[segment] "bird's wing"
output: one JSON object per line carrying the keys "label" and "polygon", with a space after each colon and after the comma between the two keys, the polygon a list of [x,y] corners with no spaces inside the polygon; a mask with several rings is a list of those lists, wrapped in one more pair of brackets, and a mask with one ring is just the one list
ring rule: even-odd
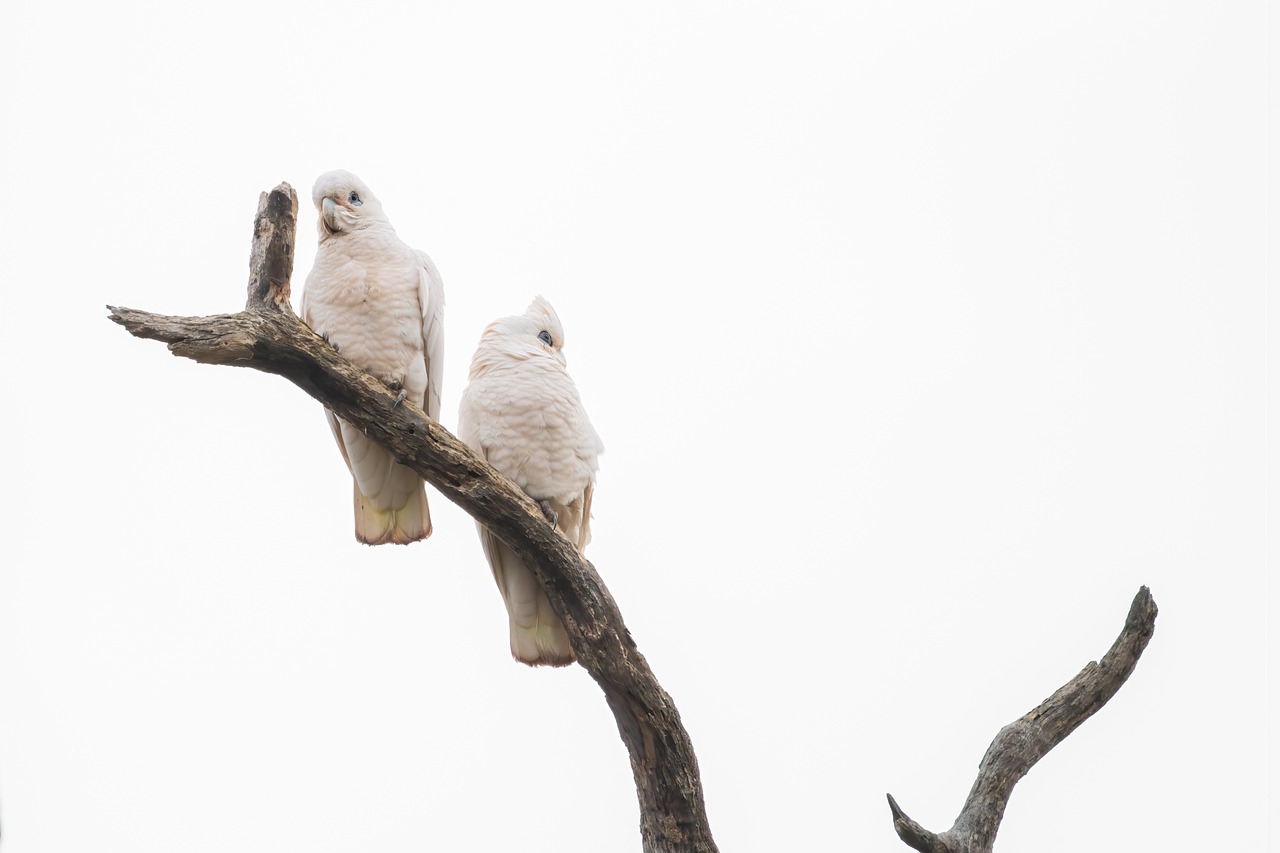
{"label": "bird's wing", "polygon": [[424,359],[428,384],[423,406],[425,411],[432,420],[439,421],[444,363],[444,291],[441,276],[429,256],[420,251],[416,253],[420,264],[419,274],[420,282],[419,298],[422,311],[422,335],[424,346]]}
{"label": "bird's wing", "polygon": [[579,552],[583,552],[591,539],[591,508],[594,490],[594,482],[588,482],[583,493],[580,520],[575,544]]}

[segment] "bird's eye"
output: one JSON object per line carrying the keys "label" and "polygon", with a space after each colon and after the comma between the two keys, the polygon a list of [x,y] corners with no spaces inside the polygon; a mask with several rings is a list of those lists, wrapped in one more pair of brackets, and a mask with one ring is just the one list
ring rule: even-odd
{"label": "bird's eye", "polygon": [[552,338],[549,332],[544,330],[539,333],[538,337],[542,342],[548,346],[552,346]]}
{"label": "bird's eye", "polygon": [[353,190],[349,193],[348,200],[352,206],[359,206],[363,204],[357,192]]}

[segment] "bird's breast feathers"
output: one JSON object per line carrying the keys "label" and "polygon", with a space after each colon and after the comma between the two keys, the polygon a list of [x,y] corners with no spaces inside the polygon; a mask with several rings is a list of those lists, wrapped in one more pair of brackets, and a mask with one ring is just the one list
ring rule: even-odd
{"label": "bird's breast feathers", "polygon": [[[399,249],[380,256],[370,251],[366,233],[344,235],[323,244],[304,288],[303,318],[314,331],[327,337],[345,356],[383,380],[407,381],[407,375],[425,371],[420,367],[425,349],[420,284],[420,264],[415,253],[397,240],[383,248]],[[425,392],[425,377],[415,377],[405,387],[421,384]],[[414,393],[414,398],[421,406],[422,400]]]}
{"label": "bird's breast feathers", "polygon": [[542,376],[529,376],[530,370],[504,371],[473,381],[465,392],[466,422],[470,435],[464,438],[483,447],[488,461],[527,493],[538,499],[556,499],[568,504],[581,495],[598,468],[599,439],[587,417],[571,379],[561,371],[539,371]]}

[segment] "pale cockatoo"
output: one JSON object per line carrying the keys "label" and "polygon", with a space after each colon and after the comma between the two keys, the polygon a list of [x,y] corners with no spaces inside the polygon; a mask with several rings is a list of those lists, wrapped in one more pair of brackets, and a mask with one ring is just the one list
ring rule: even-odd
{"label": "pale cockatoo", "polygon": [[[306,280],[301,302],[302,319],[342,354],[424,410],[434,420],[438,421],[443,367],[443,287],[441,277],[429,256],[406,245],[397,235],[377,198],[355,174],[338,169],[319,176],[311,194],[318,213],[319,243],[314,265]],[[423,480],[366,435],[326,410],[327,419],[354,481],[355,534],[358,540],[371,545],[414,542],[431,535],[431,523]]]}
{"label": "pale cockatoo", "polygon": [[[523,314],[497,320],[486,327],[470,366],[469,383],[460,402],[458,437],[540,504],[545,514],[580,552],[590,540],[591,503],[602,444],[583,407],[576,386],[567,371],[563,352],[564,334],[559,320],[551,305],[539,295]],[[532,572],[508,546],[478,524],[483,549],[509,613],[511,655],[527,665],[564,666],[576,658],[564,627]]]}

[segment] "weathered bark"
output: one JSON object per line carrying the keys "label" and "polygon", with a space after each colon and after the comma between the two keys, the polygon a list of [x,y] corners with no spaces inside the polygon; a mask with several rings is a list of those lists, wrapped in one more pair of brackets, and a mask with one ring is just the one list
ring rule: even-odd
{"label": "weathered bark", "polygon": [[273,308],[291,311],[290,300],[290,285],[293,268],[298,208],[298,196],[290,185],[283,183],[269,192],[261,192],[254,227],[254,237],[251,250],[249,283],[246,310]]}
{"label": "weathered bark", "polygon": [[[298,201],[291,186],[284,184],[261,196],[255,221],[246,309],[240,313],[197,317],[174,317],[109,306],[110,318],[138,337],[165,341],[174,354],[203,363],[249,367],[286,377],[349,423],[359,427],[509,545],[531,566],[564,624],[580,663],[601,686],[630,756],[640,806],[643,849],[651,853],[714,853],[716,849],[706,817],[696,756],[675,707],[632,640],[616,604],[593,567],[544,517],[532,500],[417,407],[407,402],[396,405],[396,395],[325,343],[294,315],[289,304]],[[889,795],[895,828],[905,843],[924,853],[974,853],[990,851],[1013,786],[1045,754],[1110,699],[1131,673],[1153,632],[1156,606],[1145,586],[1136,596],[1123,632],[1110,651],[1029,714],[1001,730],[985,754],[969,798],[951,830],[935,835],[908,818]]]}
{"label": "weathered bark", "polygon": [[262,195],[255,224],[247,307],[242,313],[201,317],[174,317],[109,306],[110,318],[138,337],[165,341],[174,354],[203,363],[249,367],[286,377],[349,423],[359,427],[508,544],[531,566],[564,624],[580,663],[601,686],[630,756],[640,806],[642,842],[645,852],[716,851],[707,820],[695,752],[672,700],[662,688],[630,636],[618,608],[593,566],[546,520],[535,503],[497,471],[411,403],[396,404],[396,395],[325,343],[294,315],[288,303],[298,198],[288,183]]}
{"label": "weathered bark", "polygon": [[1100,662],[1090,662],[1080,673],[1032,711],[999,731],[980,763],[978,776],[960,813],[951,829],[939,834],[928,831],[904,813],[892,796],[887,795],[896,832],[906,844],[922,853],[990,853],[1013,787],[1040,759],[1110,700],[1131,674],[1154,631],[1157,608],[1148,588],[1143,586],[1135,596],[1121,634]]}

